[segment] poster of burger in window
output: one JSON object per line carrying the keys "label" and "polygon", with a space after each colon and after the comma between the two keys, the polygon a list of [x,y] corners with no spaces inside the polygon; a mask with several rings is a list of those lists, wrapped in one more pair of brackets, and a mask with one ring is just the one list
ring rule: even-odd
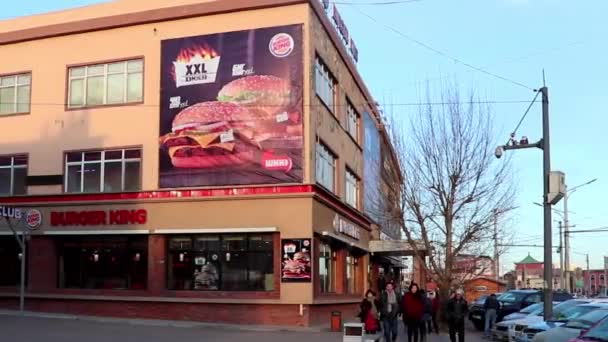
{"label": "poster of burger in window", "polygon": [[282,282],[311,282],[311,239],[291,239],[287,240],[283,239],[281,244],[282,250],[282,257],[281,278]]}
{"label": "poster of burger in window", "polygon": [[286,183],[301,183],[303,178],[303,80],[302,25],[291,25],[164,40],[161,47],[161,86],[159,187],[163,188]]}

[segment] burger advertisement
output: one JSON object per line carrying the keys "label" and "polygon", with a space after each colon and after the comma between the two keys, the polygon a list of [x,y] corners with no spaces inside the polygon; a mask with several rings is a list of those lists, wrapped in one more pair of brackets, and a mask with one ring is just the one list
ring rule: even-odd
{"label": "burger advertisement", "polygon": [[311,239],[291,239],[289,240],[282,240],[282,253],[281,282],[310,282],[312,273],[311,270]]}
{"label": "burger advertisement", "polygon": [[301,183],[303,178],[303,74],[302,25],[292,25],[165,40],[162,43],[160,137],[160,188],[289,183]]}

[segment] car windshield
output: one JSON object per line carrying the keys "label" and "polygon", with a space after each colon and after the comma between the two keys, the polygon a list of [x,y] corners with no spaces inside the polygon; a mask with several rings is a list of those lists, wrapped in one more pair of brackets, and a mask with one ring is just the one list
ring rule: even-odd
{"label": "car windshield", "polygon": [[604,319],[603,321],[591,329],[584,335],[583,334],[582,339],[589,339],[589,340],[593,339],[599,341],[608,341],[608,319]]}
{"label": "car windshield", "polygon": [[521,301],[525,298],[527,294],[526,293],[512,292],[507,292],[499,297],[498,300],[505,303],[515,303]]}
{"label": "car windshield", "polygon": [[563,302],[555,306],[554,309],[553,315],[554,319],[557,319],[557,317],[561,316],[564,312],[572,308],[578,306],[576,305],[586,304],[589,302],[587,301],[575,300],[571,300],[569,301]]}
{"label": "car windshield", "polygon": [[578,318],[571,320],[565,327],[576,329],[587,329],[596,323],[608,316],[608,309],[602,309],[598,310],[595,310],[583,315]]}
{"label": "car windshield", "polygon": [[543,310],[543,303],[535,303],[537,304],[533,304],[521,310],[520,313],[529,314],[533,315],[536,314],[541,313]]}
{"label": "car windshield", "polygon": [[556,315],[555,316],[555,320],[560,321],[569,321],[575,319],[584,315],[589,312],[598,308],[597,306],[585,305],[583,306],[579,306],[573,307],[563,312]]}

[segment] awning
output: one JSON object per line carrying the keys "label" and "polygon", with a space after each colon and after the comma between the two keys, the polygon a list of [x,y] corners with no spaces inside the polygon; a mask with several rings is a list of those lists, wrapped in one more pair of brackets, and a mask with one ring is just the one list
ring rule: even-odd
{"label": "awning", "polygon": [[352,240],[348,238],[341,236],[330,231],[322,231],[321,234],[323,236],[329,237],[344,243],[351,246],[356,247],[366,252],[370,252],[369,248],[368,248],[359,242],[357,241]]}
{"label": "awning", "polygon": [[[375,254],[376,253],[384,255],[399,256],[412,256],[416,253],[409,242],[405,240],[371,240],[369,243],[369,248],[371,253]],[[426,249],[423,243],[419,242],[418,241],[417,246],[419,252],[425,252]]]}

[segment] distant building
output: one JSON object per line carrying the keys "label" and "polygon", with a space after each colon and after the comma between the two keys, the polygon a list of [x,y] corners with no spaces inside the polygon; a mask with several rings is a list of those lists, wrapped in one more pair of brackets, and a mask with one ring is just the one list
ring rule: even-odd
{"label": "distant building", "polygon": [[605,274],[603,269],[593,269],[588,271],[586,270],[582,271],[583,278],[584,284],[584,289],[585,293],[592,295],[596,295],[602,293],[606,287],[607,283],[607,279],[605,278]]}
{"label": "distant building", "polygon": [[494,261],[491,257],[482,255],[473,255],[461,254],[455,257],[454,266],[454,274],[457,280],[466,281],[479,277],[496,278],[496,271],[494,265]]}
{"label": "distant building", "polygon": [[540,288],[544,287],[543,275],[544,269],[543,262],[535,259],[529,254],[526,258],[517,263],[515,263],[516,267],[515,271],[516,277],[516,288],[520,289],[523,288]]}
{"label": "distant building", "polygon": [[494,293],[503,292],[507,289],[507,285],[505,282],[491,278],[485,277],[477,277],[477,278],[469,280],[465,282],[465,296],[467,301],[471,302],[477,299],[482,296],[490,295]]}

